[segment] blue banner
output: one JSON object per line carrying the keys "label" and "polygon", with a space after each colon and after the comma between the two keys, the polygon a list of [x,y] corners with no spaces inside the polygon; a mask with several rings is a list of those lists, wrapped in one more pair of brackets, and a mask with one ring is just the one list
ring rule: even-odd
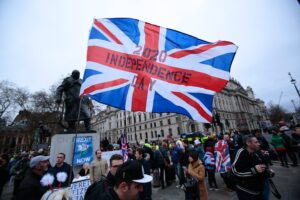
{"label": "blue banner", "polygon": [[92,140],[92,136],[82,136],[76,138],[75,147],[74,157],[73,166],[83,165],[84,163],[88,163],[92,162],[93,158],[93,149],[92,144],[93,146]]}

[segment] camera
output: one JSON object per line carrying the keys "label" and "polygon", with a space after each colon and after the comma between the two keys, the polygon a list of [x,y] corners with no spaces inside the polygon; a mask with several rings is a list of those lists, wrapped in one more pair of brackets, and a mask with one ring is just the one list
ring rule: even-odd
{"label": "camera", "polygon": [[275,172],[272,170],[268,168],[265,170],[268,176],[268,178],[273,178],[275,176]]}

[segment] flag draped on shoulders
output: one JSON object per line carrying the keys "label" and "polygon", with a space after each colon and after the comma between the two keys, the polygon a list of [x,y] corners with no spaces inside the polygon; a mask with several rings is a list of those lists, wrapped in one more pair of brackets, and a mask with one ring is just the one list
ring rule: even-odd
{"label": "flag draped on shoulders", "polygon": [[167,112],[180,113],[200,122],[211,122],[212,118],[212,107],[213,95],[223,89],[229,80],[231,64],[235,55],[237,46],[230,42],[226,41],[219,41],[214,43],[208,42],[180,32],[141,21],[136,19],[126,18],[108,18],[106,19],[95,19],[90,32],[87,55],[87,62],[80,94],[89,96],[96,101],[121,109],[131,111],[154,112],[160,113]]}
{"label": "flag draped on shoulders", "polygon": [[230,171],[231,166],[231,162],[230,159],[228,143],[224,140],[218,140],[218,141],[215,145],[215,152],[216,168],[216,172],[224,173]]}

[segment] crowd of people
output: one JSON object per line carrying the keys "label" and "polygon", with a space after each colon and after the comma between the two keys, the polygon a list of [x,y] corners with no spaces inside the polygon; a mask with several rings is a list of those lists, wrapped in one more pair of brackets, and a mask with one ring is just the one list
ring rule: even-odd
{"label": "crowd of people", "polygon": [[54,166],[50,166],[49,157],[42,149],[37,152],[22,152],[15,156],[11,156],[3,153],[0,158],[0,196],[4,185],[8,182],[13,183],[13,199],[40,199],[49,188],[41,184],[42,176],[48,173],[54,176],[61,172],[67,173],[63,182],[54,178],[52,188],[61,188],[69,186],[75,176],[89,176],[91,183],[85,194],[85,199],[112,199],[129,200],[133,199],[146,200],[152,200],[152,187],[159,187],[163,189],[177,183],[176,187],[184,192],[186,200],[193,199],[209,200],[209,190],[220,190],[215,175],[220,174],[226,186],[225,191],[236,191],[237,195],[240,200],[248,199],[263,200],[269,199],[269,180],[276,174],[270,167],[277,158],[283,167],[289,167],[287,155],[293,163],[289,166],[296,167],[300,156],[300,125],[293,130],[284,125],[270,131],[271,137],[270,144],[259,129],[249,134],[244,134],[237,131],[222,134],[208,133],[192,140],[169,137],[165,140],[152,142],[142,141],[138,144],[128,145],[126,157],[126,163],[121,155],[117,154],[112,155],[108,161],[102,158],[102,152],[115,149],[119,145],[112,145],[106,141],[95,152],[94,161],[84,164],[78,174],[74,175],[71,165],[65,162],[66,155],[62,152],[56,155],[56,162]]}

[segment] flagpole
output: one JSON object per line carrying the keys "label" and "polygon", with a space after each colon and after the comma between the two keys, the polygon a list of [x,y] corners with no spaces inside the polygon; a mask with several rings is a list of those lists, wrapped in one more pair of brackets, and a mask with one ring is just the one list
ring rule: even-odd
{"label": "flagpole", "polygon": [[134,119],[134,134],[135,132],[134,137],[135,142],[137,145],[137,141],[136,128],[136,120],[137,122],[136,116],[137,116],[135,112],[133,113]]}
{"label": "flagpole", "polygon": [[125,125],[124,134],[125,138],[126,136],[126,142],[127,140],[127,130],[126,132],[127,126],[127,121],[126,123],[127,118],[126,113],[127,112],[125,109],[125,115],[124,113],[125,120],[124,127]]}
{"label": "flagpole", "polygon": [[78,128],[80,115],[80,110],[81,112],[80,108],[81,110],[82,100],[84,98],[80,97],[79,107],[78,112],[77,120],[75,124],[75,135],[73,149],[72,155],[72,159],[70,171],[69,180],[69,185],[70,185],[72,181],[71,178],[72,176],[71,175],[73,171],[74,167],[74,163],[73,165],[74,159],[74,154],[76,146],[78,132]]}

